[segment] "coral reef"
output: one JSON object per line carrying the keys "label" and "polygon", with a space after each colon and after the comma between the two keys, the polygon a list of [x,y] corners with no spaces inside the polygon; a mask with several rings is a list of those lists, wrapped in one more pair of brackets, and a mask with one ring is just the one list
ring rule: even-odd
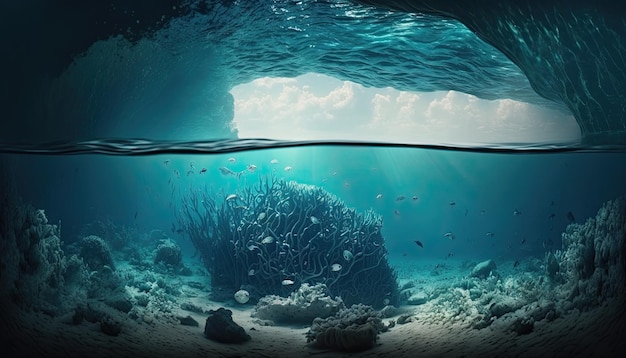
{"label": "coral reef", "polygon": [[335,196],[318,187],[271,178],[260,178],[258,184],[235,193],[221,193],[222,200],[218,202],[215,198],[219,196],[206,190],[190,189],[183,198],[182,209],[176,214],[179,224],[189,236],[202,257],[212,279],[212,285],[227,292],[234,292],[245,287],[254,298],[272,294],[286,296],[303,283],[325,283],[333,296],[339,296],[348,304],[362,302],[380,308],[386,303],[397,304],[399,296],[395,273],[388,263],[384,239],[381,233],[382,218],[372,212],[361,214],[349,208]]}
{"label": "coral reef", "polygon": [[328,288],[323,284],[319,284],[311,286],[305,282],[299,289],[295,291],[287,298],[274,295],[266,296],[260,299],[256,306],[252,316],[257,318],[279,324],[310,324],[316,318],[325,318],[334,315],[341,309],[345,307],[340,297],[333,299],[328,296]]}
{"label": "coral reef", "polygon": [[210,310],[209,315],[206,320],[205,328],[204,332],[207,338],[223,343],[242,343],[250,340],[251,338],[245,331],[244,329],[232,320],[232,311],[231,311],[222,307],[216,310]]}
{"label": "coral reef", "polygon": [[371,348],[375,345],[378,333],[387,331],[389,327],[383,323],[381,315],[370,306],[360,304],[356,304],[348,308],[341,309],[336,315],[325,319],[319,318],[315,319],[309,331],[305,334],[307,338],[307,342],[314,342],[317,346],[321,347],[350,352],[357,352],[366,350]]}
{"label": "coral reef", "polygon": [[162,240],[157,247],[156,250],[154,261],[155,264],[163,263],[164,265],[174,267],[180,267],[182,264],[182,255],[180,247],[173,241],[169,239],[165,239],[167,240]]}
{"label": "coral reef", "polygon": [[37,210],[30,206],[23,204],[13,190],[2,193],[0,199],[2,206],[2,220],[0,220],[0,268],[0,287],[2,299],[11,299],[5,304],[12,304],[23,308],[41,311],[54,316],[71,309],[77,301],[85,298],[86,294],[83,289],[89,277],[81,259],[75,256],[66,257],[61,247],[60,232],[60,225],[50,224],[43,210]]}
{"label": "coral reef", "polygon": [[94,270],[96,271],[101,269],[105,266],[107,266],[113,270],[115,270],[115,266],[111,252],[109,247],[104,240],[97,236],[93,235],[82,238],[80,242],[80,249],[79,254],[83,259],[84,263],[88,266],[90,270]]}
{"label": "coral reef", "polygon": [[562,235],[563,249],[554,253],[559,265],[558,274],[563,282],[561,289],[567,291],[567,296],[574,306],[580,309],[596,306],[612,297],[623,295],[626,285],[626,197],[620,197],[603,205],[599,210],[595,218],[590,218],[583,224],[573,223],[568,226]]}

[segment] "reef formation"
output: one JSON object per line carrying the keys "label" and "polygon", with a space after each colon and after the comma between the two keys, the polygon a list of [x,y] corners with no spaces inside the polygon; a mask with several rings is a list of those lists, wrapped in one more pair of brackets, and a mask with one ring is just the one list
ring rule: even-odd
{"label": "reef formation", "polygon": [[287,296],[302,284],[324,284],[333,296],[340,296],[346,304],[363,303],[380,308],[388,304],[397,304],[399,296],[395,271],[388,265],[387,252],[381,231],[383,218],[370,211],[362,214],[346,206],[339,198],[319,187],[271,177],[260,178],[257,185],[232,194],[221,193],[221,200],[216,200],[217,195],[207,190],[190,190],[183,198],[182,210],[178,214],[179,225],[184,229],[201,255],[205,265],[211,276],[214,292],[226,292],[229,298],[237,290],[246,289],[254,300],[267,295]]}

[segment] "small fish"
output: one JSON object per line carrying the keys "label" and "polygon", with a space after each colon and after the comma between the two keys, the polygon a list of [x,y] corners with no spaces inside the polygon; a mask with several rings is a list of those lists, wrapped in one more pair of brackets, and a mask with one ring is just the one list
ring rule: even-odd
{"label": "small fish", "polygon": [[484,215],[486,212],[487,211],[483,209],[480,211],[480,215]]}
{"label": "small fish", "polygon": [[163,162],[163,163],[166,168],[169,164],[170,162],[170,160],[166,160],[164,161]]}
{"label": "small fish", "polygon": [[514,268],[518,267],[520,264],[520,262],[516,260],[513,265]]}
{"label": "small fish", "polygon": [[194,171],[192,170],[187,171],[187,174],[185,175],[189,176],[189,175],[194,173]]}
{"label": "small fish", "polygon": [[284,171],[288,172],[292,170],[292,167],[290,166],[286,166],[284,169]]}
{"label": "small fish", "polygon": [[383,304],[386,306],[389,305],[390,301],[388,298],[386,298],[383,300]]}
{"label": "small fish", "polygon": [[437,269],[441,266],[440,265],[439,263],[437,264],[436,264],[434,268]]}
{"label": "small fish", "polygon": [[219,170],[222,175],[230,175],[235,176],[236,174],[236,173],[228,168],[224,167],[220,167]]}
{"label": "small fish", "polygon": [[191,161],[193,162],[190,162],[190,168],[191,170],[195,170],[195,162]]}
{"label": "small fish", "polygon": [[331,266],[331,271],[336,272],[341,270],[342,269],[342,265],[337,263],[336,263],[332,265]]}
{"label": "small fish", "polygon": [[398,210],[394,210],[394,214],[397,216],[400,216],[400,212]]}
{"label": "small fish", "polygon": [[250,269],[248,272],[248,276],[252,276],[255,275],[256,271],[254,269]]}
{"label": "small fish", "polygon": [[254,251],[252,250],[258,249],[258,246],[254,245],[248,245],[247,247],[249,251]]}
{"label": "small fish", "polygon": [[414,240],[414,241],[418,246],[422,248],[424,247],[422,242],[418,240]]}
{"label": "small fish", "polygon": [[204,167],[200,170],[200,174],[202,174],[206,172],[207,172],[207,168],[204,168]]}
{"label": "small fish", "polygon": [[447,232],[443,235],[446,237],[452,240],[455,239],[455,235],[451,232]]}
{"label": "small fish", "polygon": [[448,204],[452,207],[454,207],[456,204],[456,202],[452,201]]}
{"label": "small fish", "polygon": [[137,220],[138,212],[137,210],[134,215],[134,220]]}
{"label": "small fish", "polygon": [[384,196],[382,194],[378,194],[377,196],[376,194],[376,199],[380,199]]}
{"label": "small fish", "polygon": [[268,236],[264,238],[261,242],[263,244],[269,244],[274,242],[275,241],[274,237],[270,236]]}
{"label": "small fish", "polygon": [[257,221],[260,221],[264,219],[266,215],[265,212],[260,212],[262,213],[259,213],[257,217]]}
{"label": "small fish", "polygon": [[228,201],[234,200],[238,198],[239,197],[235,194],[231,194],[227,196],[225,200]]}
{"label": "small fish", "polygon": [[418,196],[414,195],[413,197],[412,195],[412,200],[415,201],[419,200],[418,199]]}
{"label": "small fish", "polygon": [[396,198],[397,203],[399,201],[403,201],[405,198],[405,196],[403,195],[401,195]]}
{"label": "small fish", "polygon": [[484,234],[488,237],[493,237],[494,235],[494,233],[492,232],[487,232]]}
{"label": "small fish", "polygon": [[174,169],[174,172],[178,179],[179,177],[180,179],[180,172],[178,170]]}
{"label": "small fish", "polygon": [[575,223],[576,221],[574,216],[572,212],[571,211],[567,213],[567,218],[570,222],[571,223]]}
{"label": "small fish", "polygon": [[517,216],[522,214],[519,210],[515,209],[513,213],[514,216]]}
{"label": "small fish", "polygon": [[454,256],[453,255],[453,253],[449,252],[446,257],[446,260],[450,257]]}
{"label": "small fish", "polygon": [[311,216],[310,219],[313,224],[318,224],[320,223],[319,219],[314,216]]}
{"label": "small fish", "polygon": [[269,162],[272,164],[278,164],[279,161],[277,159],[273,159]]}
{"label": "small fish", "polygon": [[465,216],[467,216],[468,212],[468,209],[466,209],[464,215]]}
{"label": "small fish", "polygon": [[527,241],[525,240],[527,239],[523,238],[520,243],[522,245]]}
{"label": "small fish", "polygon": [[556,215],[553,213],[552,213],[548,216],[549,220],[553,220],[554,219]]}
{"label": "small fish", "polygon": [[348,250],[344,250],[343,253],[343,258],[347,261],[351,261],[353,258],[354,257],[352,253]]}
{"label": "small fish", "polygon": [[229,157],[231,158],[228,158],[228,162],[233,163],[237,162],[235,161],[237,160],[233,157]]}
{"label": "small fish", "polygon": [[292,285],[295,283],[294,281],[289,279],[286,279],[281,282],[281,283],[283,286],[287,286]]}

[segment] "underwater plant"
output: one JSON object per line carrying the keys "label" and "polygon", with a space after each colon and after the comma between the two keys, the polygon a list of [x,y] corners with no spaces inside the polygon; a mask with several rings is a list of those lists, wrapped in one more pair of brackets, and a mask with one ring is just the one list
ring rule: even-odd
{"label": "underwater plant", "polygon": [[371,211],[362,214],[348,207],[338,198],[322,188],[271,177],[259,178],[258,184],[244,187],[240,192],[226,194],[222,192],[220,200],[216,200],[217,195],[206,189],[190,189],[182,199],[182,208],[177,214],[179,225],[189,237],[200,254],[211,277],[214,289],[223,290],[230,295],[240,289],[246,289],[255,298],[271,294],[286,296],[303,284],[325,284],[332,296],[340,296],[346,304],[363,303],[379,308],[387,304],[397,304],[399,296],[395,271],[388,265],[386,249],[381,231],[383,218]]}

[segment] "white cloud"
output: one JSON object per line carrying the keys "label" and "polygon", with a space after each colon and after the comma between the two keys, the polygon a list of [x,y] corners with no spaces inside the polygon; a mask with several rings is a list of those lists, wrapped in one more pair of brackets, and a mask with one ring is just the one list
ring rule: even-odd
{"label": "white cloud", "polygon": [[452,91],[419,93],[399,91],[389,88],[380,89],[370,88],[320,75],[309,74],[295,78],[262,78],[232,89],[235,100],[235,120],[241,138],[260,137],[283,139],[345,139],[421,143],[469,144],[474,143],[509,143],[564,142],[577,140],[580,135],[578,127],[571,115],[508,99],[492,101],[482,100],[474,96]]}

